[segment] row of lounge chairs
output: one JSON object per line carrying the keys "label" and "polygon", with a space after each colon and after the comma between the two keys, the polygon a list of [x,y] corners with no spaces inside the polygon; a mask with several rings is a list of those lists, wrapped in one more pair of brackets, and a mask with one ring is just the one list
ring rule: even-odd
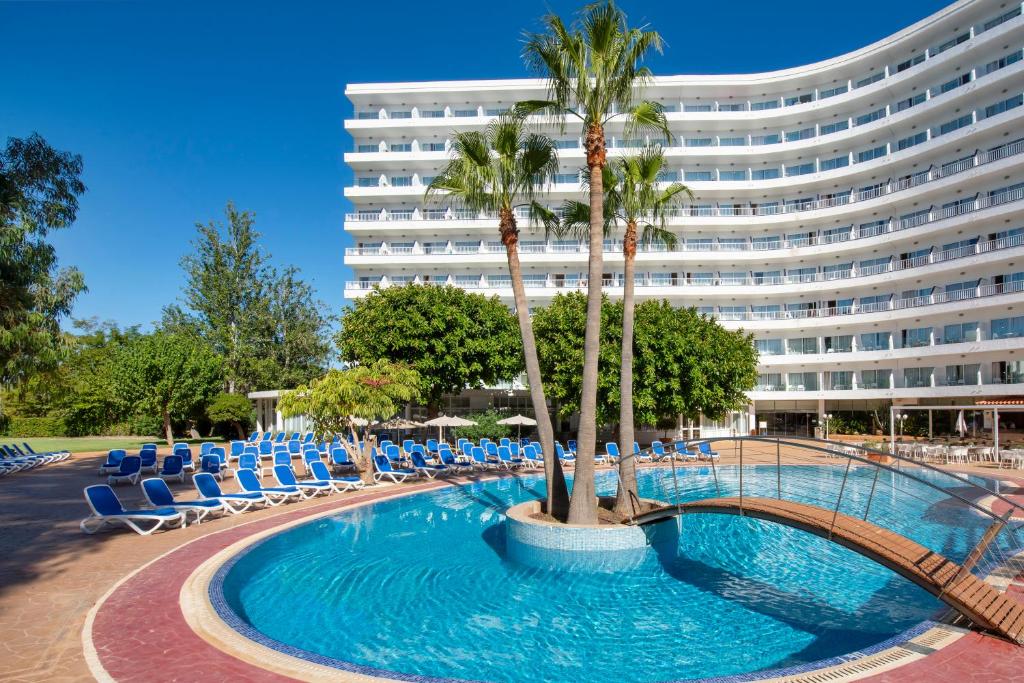
{"label": "row of lounge chairs", "polygon": [[272,469],[277,486],[264,486],[254,471],[238,470],[234,473],[240,488],[238,493],[224,493],[212,472],[199,472],[194,475],[193,482],[199,496],[197,500],[183,501],[176,499],[164,479],[157,477],[142,480],[142,492],[151,508],[126,509],[110,485],[95,485],[84,488],[84,495],[92,514],[79,524],[83,532],[92,534],[111,526],[124,526],[142,535],[149,535],[159,530],[183,527],[191,520],[198,524],[209,517],[241,513],[251,509],[277,505],[287,502],[307,499],[315,496],[360,489],[364,484],[358,476],[333,476],[322,461],[311,463],[309,478],[299,480],[289,465],[277,465]]}
{"label": "row of lounge chairs", "polygon": [[49,464],[64,461],[72,455],[69,451],[35,452],[27,442],[23,442],[20,446],[16,443],[0,445],[0,477],[19,472],[31,470]]}

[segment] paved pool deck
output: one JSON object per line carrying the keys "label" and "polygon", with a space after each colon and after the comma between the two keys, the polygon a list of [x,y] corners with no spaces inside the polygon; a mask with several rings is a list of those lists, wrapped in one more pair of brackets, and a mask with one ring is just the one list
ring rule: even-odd
{"label": "paved pool deck", "polygon": [[[102,679],[124,681],[289,680],[287,667],[258,668],[224,651],[225,644],[200,637],[188,621],[179,596],[194,570],[226,547],[276,527],[379,498],[444,485],[436,482],[409,484],[331,496],[220,519],[148,537],[120,531],[87,536],[79,531],[78,523],[88,512],[80,492],[84,486],[103,481],[96,473],[102,455],[79,454],[66,462],[0,479],[0,610],[0,681],[82,681],[98,673]],[[1024,681],[1024,649],[991,637],[970,633],[945,647],[903,666],[864,679],[875,681]],[[962,470],[1002,479],[1010,498],[1024,504],[1024,473],[984,467]],[[121,486],[117,492],[128,507],[143,503],[139,487]],[[774,447],[769,454],[748,449],[743,463],[774,462]],[[185,498],[193,497],[191,483],[171,486]],[[808,460],[784,450],[783,462],[800,463]],[[723,465],[733,460],[731,449],[723,449]],[[333,680],[359,679],[335,672]],[[235,484],[229,479],[223,488],[235,491]]]}

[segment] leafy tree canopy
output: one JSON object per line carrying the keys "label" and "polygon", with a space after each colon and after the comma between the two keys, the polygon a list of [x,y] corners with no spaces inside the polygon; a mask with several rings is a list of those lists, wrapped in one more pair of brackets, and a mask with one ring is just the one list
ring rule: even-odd
{"label": "leafy tree canopy", "polygon": [[[660,418],[681,414],[694,417],[700,414],[715,418],[747,404],[745,393],[755,385],[757,354],[750,337],[741,331],[730,331],[692,309],[673,308],[668,301],[649,300],[637,305],[634,341],[634,414],[637,424],[656,424]],[[555,296],[551,305],[535,312],[534,322],[546,390],[558,402],[561,415],[567,416],[578,410],[583,356],[582,348],[586,313],[586,296],[580,292]],[[605,299],[602,306],[601,345],[598,388],[598,424],[612,424],[617,420],[619,395],[619,361],[623,304]]]}
{"label": "leafy tree canopy", "polygon": [[252,404],[249,399],[239,394],[219,393],[206,408],[206,413],[211,422],[215,424],[227,424],[232,426],[240,439],[245,437],[244,431],[250,423],[254,421],[254,412]]}
{"label": "leafy tree canopy", "polygon": [[42,368],[52,367],[67,351],[60,329],[60,320],[69,314],[74,298],[86,288],[81,273],[73,268],[58,270],[55,249],[45,239],[49,231],[70,226],[77,216],[78,198],[86,189],[81,181],[82,161],[80,156],[54,150],[37,133],[25,139],[9,138],[0,153],[0,383],[13,383]]}
{"label": "leafy tree canopy", "polygon": [[382,359],[407,365],[418,372],[421,394],[429,405],[436,408],[444,395],[512,380],[522,372],[523,355],[517,322],[511,311],[496,297],[489,298],[457,288],[409,284],[404,286],[379,289],[358,300],[344,314],[336,341],[342,360],[350,363],[369,364]]}
{"label": "leafy tree canopy", "polygon": [[172,420],[186,419],[209,402],[221,386],[222,370],[221,360],[206,344],[190,335],[165,331],[159,331],[153,334],[140,337],[125,345],[117,357],[113,371],[113,380],[118,398],[124,406],[137,410],[141,409],[162,416],[167,443],[173,441]]}

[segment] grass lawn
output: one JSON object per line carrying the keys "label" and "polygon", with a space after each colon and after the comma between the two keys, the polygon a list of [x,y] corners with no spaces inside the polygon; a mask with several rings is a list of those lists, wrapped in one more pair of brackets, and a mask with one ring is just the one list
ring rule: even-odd
{"label": "grass lawn", "polygon": [[[156,443],[161,450],[167,447],[163,439],[151,437],[135,437],[131,436],[117,437],[90,436],[80,437],[23,438],[14,436],[10,437],[0,437],[0,443],[16,443],[20,445],[25,440],[36,452],[66,450],[76,453],[96,451],[106,451],[119,448],[129,450],[138,450],[142,443]],[[200,441],[188,439],[180,439],[187,443]],[[219,438],[208,439],[217,442]]]}

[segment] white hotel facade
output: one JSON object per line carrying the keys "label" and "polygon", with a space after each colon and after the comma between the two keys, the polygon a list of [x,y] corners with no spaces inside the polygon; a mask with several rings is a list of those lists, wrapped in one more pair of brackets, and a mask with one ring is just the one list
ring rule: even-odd
{"label": "white hotel facade", "polygon": [[[644,96],[665,106],[672,140],[626,139],[620,121],[606,127],[609,155],[625,154],[649,141],[665,144],[670,167],[663,180],[685,182],[697,197],[668,220],[679,241],[674,249],[641,249],[637,257],[636,295],[693,307],[754,335],[760,353],[758,386],[749,394],[752,407],[724,424],[704,427],[745,432],[763,421],[770,431],[802,431],[825,413],[887,408],[892,404],[954,404],[1024,395],[1024,22],[1020,2],[965,0],[863,49],[819,63],[781,71],[746,75],[657,77]],[[345,157],[355,176],[344,195],[355,205],[344,225],[354,244],[344,255],[356,278],[345,285],[346,298],[362,297],[374,287],[409,282],[446,283],[513,301],[495,217],[475,214],[444,202],[425,205],[424,188],[447,161],[451,131],[481,128],[516,101],[546,97],[542,81],[525,79],[350,85],[346,91],[355,113],[345,124],[355,146]],[[560,292],[586,287],[587,244],[572,240],[553,241],[523,220],[521,248],[527,291],[533,306],[543,306]],[[553,207],[581,194],[578,171],[585,163],[578,128],[547,130],[558,143],[562,171],[548,180],[545,202]],[[621,240],[606,241],[604,289],[612,298],[622,294]]]}

